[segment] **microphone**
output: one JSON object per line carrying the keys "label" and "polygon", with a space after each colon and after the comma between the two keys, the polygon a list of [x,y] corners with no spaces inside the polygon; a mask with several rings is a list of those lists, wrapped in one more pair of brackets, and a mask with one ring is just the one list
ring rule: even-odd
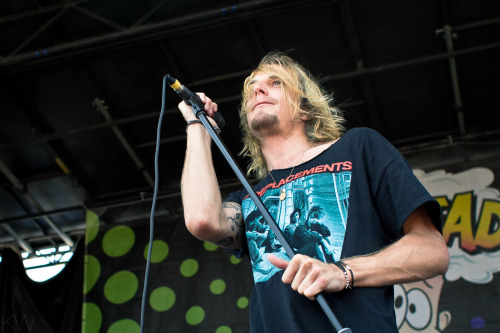
{"label": "microphone", "polygon": [[[198,95],[190,91],[187,87],[183,85],[176,79],[168,74],[166,76],[166,81],[179,96],[184,100],[186,104],[192,106],[196,106],[200,111],[204,111],[204,104],[201,99]],[[225,124],[225,120],[219,112],[215,112],[212,118],[216,123],[221,130]]]}

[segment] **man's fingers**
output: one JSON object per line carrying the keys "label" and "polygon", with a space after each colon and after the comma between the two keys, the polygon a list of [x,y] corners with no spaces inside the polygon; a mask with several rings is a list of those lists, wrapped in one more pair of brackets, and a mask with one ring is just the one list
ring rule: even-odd
{"label": "man's fingers", "polygon": [[337,291],[342,289],[344,281],[344,277],[341,271],[335,266],[326,264],[315,259],[303,255],[297,254],[289,261],[284,260],[274,255],[268,255],[269,262],[278,268],[285,270],[282,277],[283,283],[291,285],[291,288],[301,294],[311,299],[315,299],[316,295],[323,291]]}
{"label": "man's fingers", "polygon": [[282,269],[286,269],[288,267],[289,261],[284,260],[275,256],[276,255],[269,254],[268,257],[269,262],[278,268]]}
{"label": "man's fingers", "polygon": [[[207,113],[209,117],[213,117],[214,113],[218,111],[218,107],[217,103],[213,102],[210,98],[203,93],[197,93],[201,100],[204,104],[204,109],[206,113]],[[191,106],[188,106],[185,101],[181,101],[178,106],[184,117],[186,121],[197,119],[193,111],[192,110]]]}
{"label": "man's fingers", "polygon": [[[297,279],[297,275],[299,272],[300,267],[301,269],[301,262],[303,257],[306,258],[303,256],[299,254],[298,254],[294,256],[290,262],[288,262],[288,266],[283,274],[282,279],[283,282],[287,284],[292,284],[292,288],[296,291],[296,287],[301,283]],[[297,285],[293,285],[294,281]]]}
{"label": "man's fingers", "polygon": [[213,114],[217,111],[218,107],[216,103],[214,102],[207,96],[203,93],[197,93],[204,104],[204,109],[210,117],[213,117]]}
{"label": "man's fingers", "polygon": [[314,262],[310,260],[303,260],[301,265],[296,275],[292,284],[292,288],[301,294],[305,295],[309,297],[316,295],[314,294],[311,295],[307,294],[307,290],[313,285],[320,274],[320,268],[316,266]]}

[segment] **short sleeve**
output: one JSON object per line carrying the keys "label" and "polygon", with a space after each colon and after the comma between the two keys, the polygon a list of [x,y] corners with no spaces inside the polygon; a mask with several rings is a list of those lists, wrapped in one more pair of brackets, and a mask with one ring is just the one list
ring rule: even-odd
{"label": "short sleeve", "polygon": [[386,227],[393,232],[395,237],[402,237],[402,227],[407,218],[421,205],[425,205],[426,209],[437,228],[441,231],[442,229],[439,204],[428,192],[416,177],[407,162],[402,157],[392,161],[391,163],[387,165],[382,177],[379,188],[376,195],[377,206],[383,222]]}
{"label": "short sleeve", "polygon": [[240,205],[242,204],[243,198],[243,190],[238,190],[240,191],[236,191],[229,194],[224,201],[225,202],[234,202],[239,204]]}

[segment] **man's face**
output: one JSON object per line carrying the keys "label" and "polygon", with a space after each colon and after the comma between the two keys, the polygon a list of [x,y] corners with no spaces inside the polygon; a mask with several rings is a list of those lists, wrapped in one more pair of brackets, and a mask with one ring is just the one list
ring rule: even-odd
{"label": "man's face", "polygon": [[310,216],[309,220],[309,224],[311,224],[319,222],[319,220],[320,220],[318,215],[316,214],[314,214]]}
{"label": "man's face", "polygon": [[247,118],[250,130],[259,139],[266,136],[280,135],[289,126],[293,126],[292,113],[292,107],[285,99],[281,80],[276,77],[263,72],[257,72],[250,82],[249,87],[251,90],[251,95],[246,104],[247,112]]}

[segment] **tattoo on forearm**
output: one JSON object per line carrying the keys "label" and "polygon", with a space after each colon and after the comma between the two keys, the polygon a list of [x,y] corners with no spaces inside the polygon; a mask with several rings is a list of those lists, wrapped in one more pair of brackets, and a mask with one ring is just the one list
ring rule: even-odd
{"label": "tattoo on forearm", "polygon": [[231,208],[235,210],[241,210],[241,206],[235,203],[231,202],[223,202],[223,207],[226,208]]}
{"label": "tattoo on forearm", "polygon": [[233,215],[229,215],[228,214],[227,219],[230,224],[231,231],[234,236],[236,241],[237,241],[241,240],[242,236],[243,221],[242,220],[241,207],[237,204],[229,202],[225,202],[223,205],[224,208],[229,208],[233,211]]}
{"label": "tattoo on forearm", "polygon": [[236,240],[240,240],[241,225],[240,221],[241,217],[241,215],[242,214],[238,213],[234,216],[229,216],[228,219],[231,223],[231,230],[235,236]]}

